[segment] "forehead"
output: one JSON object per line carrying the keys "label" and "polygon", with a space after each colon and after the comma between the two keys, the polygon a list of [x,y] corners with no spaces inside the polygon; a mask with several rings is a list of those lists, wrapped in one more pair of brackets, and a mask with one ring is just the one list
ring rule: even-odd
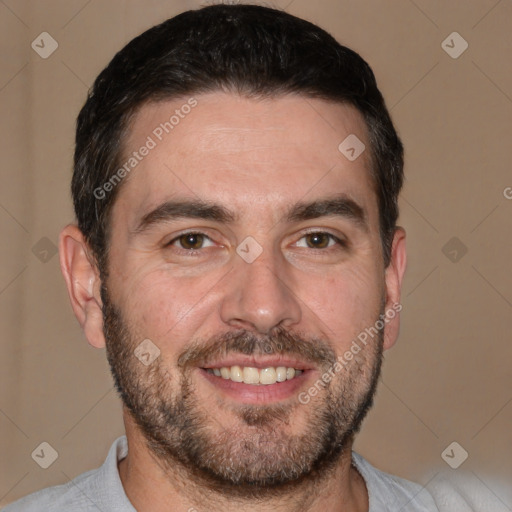
{"label": "forehead", "polygon": [[276,216],[292,202],[342,192],[364,203],[375,203],[370,175],[370,151],[364,151],[355,161],[350,161],[338,148],[348,136],[355,136],[369,149],[366,125],[360,113],[352,106],[293,95],[264,99],[251,99],[232,94],[218,92],[144,105],[134,117],[124,141],[123,162],[136,158],[136,164],[125,179],[114,209],[132,224],[148,210],[166,200],[183,197],[224,203],[242,211],[259,205],[266,208],[270,216]]}

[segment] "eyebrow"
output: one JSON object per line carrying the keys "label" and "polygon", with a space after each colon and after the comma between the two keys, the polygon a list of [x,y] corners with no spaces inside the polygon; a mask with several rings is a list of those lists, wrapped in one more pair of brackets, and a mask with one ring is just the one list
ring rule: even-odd
{"label": "eyebrow", "polygon": [[162,222],[167,222],[179,218],[192,218],[208,220],[212,220],[221,223],[233,223],[236,219],[235,214],[231,212],[223,206],[208,202],[199,200],[179,200],[175,201],[171,200],[163,203],[142,217],[136,228],[132,232],[133,235],[139,234],[147,230],[152,226]]}
{"label": "eyebrow", "polygon": [[365,231],[369,229],[367,216],[363,207],[359,205],[356,201],[344,194],[333,197],[309,202],[304,202],[298,203],[291,208],[287,215],[287,221],[292,222],[311,220],[327,216],[336,216],[348,219],[354,222]]}
{"label": "eyebrow", "polygon": [[[180,218],[191,218],[207,220],[228,224],[235,222],[239,219],[238,215],[221,205],[201,200],[171,200],[163,203],[143,216],[136,228],[131,231],[131,235],[137,235],[146,231],[152,226],[163,222],[167,222]],[[368,232],[368,220],[364,208],[345,194],[341,194],[334,197],[306,202],[298,202],[289,209],[285,215],[284,220],[288,222],[295,222],[315,219],[327,216],[338,216],[353,221],[361,229]]]}

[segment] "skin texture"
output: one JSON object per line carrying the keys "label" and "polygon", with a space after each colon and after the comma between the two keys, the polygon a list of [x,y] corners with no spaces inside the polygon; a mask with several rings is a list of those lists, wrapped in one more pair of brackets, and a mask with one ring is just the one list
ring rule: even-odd
{"label": "skin texture", "polygon": [[[108,282],[102,283],[79,228],[69,224],[60,236],[60,257],[73,308],[91,346],[105,347],[122,400],[130,454],[118,465],[126,494],[138,511],[193,510],[368,511],[368,499],[364,481],[350,463],[352,437],[371,402],[383,352],[395,343],[399,328],[398,314],[306,404],[300,403],[297,394],[308,390],[350,347],[354,339],[400,301],[400,287],[406,263],[404,231],[396,229],[390,266],[384,267],[379,229],[377,199],[371,183],[368,133],[360,113],[348,106],[293,95],[261,100],[218,92],[196,96],[197,106],[172,129],[123,181],[113,209]],[[204,375],[203,368],[227,355],[252,355],[256,362],[264,357],[289,358],[302,362],[307,369],[296,389],[285,398],[227,393]],[[223,206],[234,214],[233,221],[180,217],[152,224],[146,231],[136,233],[141,217],[168,200],[200,200]],[[185,98],[143,106],[134,119],[125,142],[126,156],[141,147],[156,127],[189,99]],[[342,195],[358,204],[364,213],[364,224],[349,216],[328,215],[294,221],[286,214],[296,203],[320,201]],[[348,134],[356,134],[368,149],[352,163],[337,148]],[[132,352],[146,338],[159,348],[160,356],[147,367]],[[251,264],[242,259],[235,249],[250,235],[263,250]],[[179,237],[188,230],[207,235],[192,253]],[[316,239],[311,233],[328,233],[343,241],[323,236]]]}

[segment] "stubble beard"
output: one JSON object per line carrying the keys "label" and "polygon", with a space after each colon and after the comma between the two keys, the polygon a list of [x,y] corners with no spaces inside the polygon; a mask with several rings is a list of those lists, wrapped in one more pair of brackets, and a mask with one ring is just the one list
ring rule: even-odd
{"label": "stubble beard", "polygon": [[[104,329],[107,356],[116,388],[131,417],[141,432],[151,453],[170,474],[180,472],[184,479],[231,497],[261,499],[293,490],[308,481],[312,483],[326,477],[336,466],[345,448],[351,441],[372,404],[382,364],[383,330],[347,365],[337,373],[330,383],[321,383],[319,393],[305,406],[298,401],[266,405],[233,404],[228,406],[214,394],[207,400],[199,400],[192,377],[198,361],[208,360],[216,355],[236,353],[258,355],[283,354],[296,355],[320,368],[320,376],[334,367],[336,356],[330,345],[321,339],[305,339],[280,328],[264,338],[257,337],[250,331],[231,332],[208,340],[194,341],[181,353],[172,377],[161,356],[148,366],[144,366],[134,355],[134,350],[144,337],[139,338],[127,324],[120,310],[113,304],[105,286],[102,290]],[[234,417],[229,427],[224,426],[208,411],[218,412],[220,404],[224,404],[222,414]],[[299,433],[291,434],[290,429],[297,420],[302,426]]]}

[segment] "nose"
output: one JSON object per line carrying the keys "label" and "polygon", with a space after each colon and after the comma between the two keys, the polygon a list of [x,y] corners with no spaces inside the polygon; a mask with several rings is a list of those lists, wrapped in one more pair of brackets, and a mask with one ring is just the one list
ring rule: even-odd
{"label": "nose", "polygon": [[229,281],[226,285],[226,292],[221,305],[221,318],[224,323],[234,327],[253,330],[261,334],[267,334],[277,326],[289,327],[300,322],[301,318],[301,312],[300,301],[291,288],[292,284],[290,279],[286,272],[285,263],[277,254],[264,250],[260,256],[250,264],[237,256],[234,271],[230,272]]}

